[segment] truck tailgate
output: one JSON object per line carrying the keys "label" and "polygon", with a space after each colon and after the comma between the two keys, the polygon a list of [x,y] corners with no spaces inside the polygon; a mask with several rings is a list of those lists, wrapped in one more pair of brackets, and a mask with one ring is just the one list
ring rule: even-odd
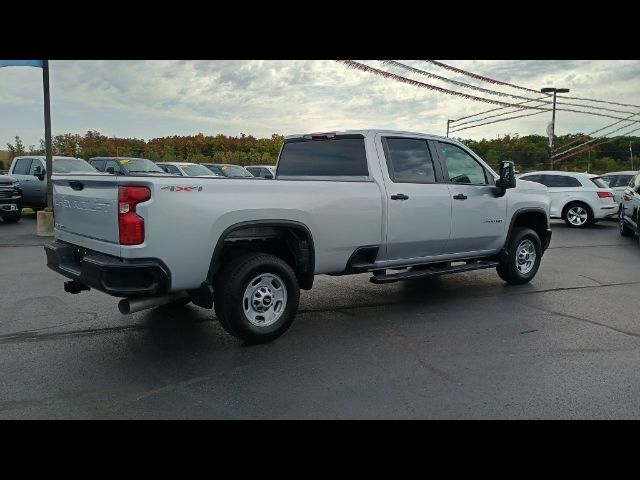
{"label": "truck tailgate", "polygon": [[[55,224],[56,232],[60,239],[64,240],[69,237],[82,238],[118,245],[119,241],[118,216],[117,211],[118,187],[114,177],[90,176],[75,175],[70,177],[53,178],[54,206]],[[88,249],[98,246],[93,242],[82,242]]]}

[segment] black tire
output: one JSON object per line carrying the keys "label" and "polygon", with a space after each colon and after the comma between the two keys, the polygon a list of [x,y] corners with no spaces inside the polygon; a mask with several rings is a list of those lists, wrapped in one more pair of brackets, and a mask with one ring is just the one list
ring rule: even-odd
{"label": "black tire", "polygon": [[12,215],[10,216],[3,216],[2,218],[5,223],[16,223],[21,219],[21,215]]}
{"label": "black tire", "polygon": [[[236,258],[223,267],[214,283],[214,306],[216,314],[223,328],[230,334],[251,344],[265,343],[274,340],[286,332],[293,322],[297,311],[299,300],[299,287],[296,275],[290,266],[280,258],[269,254],[259,253],[249,253]],[[251,322],[245,312],[246,306],[250,315],[255,313],[250,304],[244,301],[245,290],[249,287],[249,283],[262,274],[268,274],[276,276],[285,286],[286,300],[281,307],[282,309],[274,323],[263,326],[257,325]],[[275,309],[277,304],[275,300],[271,300],[267,309]]]}
{"label": "black tire", "polygon": [[619,212],[619,229],[620,235],[626,237],[630,237],[634,235],[634,230],[627,226],[623,218],[623,208],[621,204]]}
{"label": "black tire", "polygon": [[[508,246],[506,254],[500,260],[500,264],[496,269],[499,276],[507,283],[516,285],[528,283],[536,274],[540,265],[542,254],[541,242],[537,234],[534,230],[523,227],[518,227],[513,230]],[[518,268],[519,247],[525,245],[528,239],[535,250],[536,256],[530,270],[525,273],[521,272]]]}
{"label": "black tire", "polygon": [[[568,226],[572,228],[585,228],[593,224],[594,218],[593,212],[590,207],[586,204],[582,202],[571,202],[564,207],[562,217],[565,221]],[[578,209],[582,209],[586,214],[586,221],[581,224],[572,223],[569,217],[571,216],[571,212],[573,208]]]}

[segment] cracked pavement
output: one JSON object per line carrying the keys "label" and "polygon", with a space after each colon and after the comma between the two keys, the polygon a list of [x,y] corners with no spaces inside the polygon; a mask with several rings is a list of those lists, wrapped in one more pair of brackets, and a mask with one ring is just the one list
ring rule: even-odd
{"label": "cracked pavement", "polygon": [[390,419],[478,418],[483,419],[640,418],[640,251],[637,239],[619,237],[616,222],[604,221],[587,230],[570,230],[560,221],[553,221],[553,240],[536,278],[526,286],[506,286],[491,269],[385,286],[370,284],[368,275],[338,277],[318,276],[313,290],[301,292],[300,312],[290,331],[271,345],[246,346],[223,331],[212,312],[198,307],[160,308],[123,316],[117,311],[117,300],[94,290],[73,296],[62,291],[63,278],[46,268],[42,240],[35,236],[35,217],[25,217],[18,225],[0,224],[0,419],[279,419],[283,418]]}

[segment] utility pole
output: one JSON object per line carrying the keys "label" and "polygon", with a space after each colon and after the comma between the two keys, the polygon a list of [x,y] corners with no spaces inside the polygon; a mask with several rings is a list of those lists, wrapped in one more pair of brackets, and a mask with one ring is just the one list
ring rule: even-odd
{"label": "utility pole", "polygon": [[45,163],[47,184],[47,212],[53,212],[53,188],[51,179],[52,171],[52,151],[51,128],[50,101],[49,76],[49,60],[43,60],[43,66],[42,70],[43,78],[44,108],[45,138],[45,153],[46,159]]}
{"label": "utility pole", "polygon": [[588,152],[588,158],[587,169],[587,173],[589,173],[590,163],[590,157],[591,149],[589,149]]}
{"label": "utility pole", "polygon": [[446,136],[449,137],[450,123],[453,121],[449,119],[447,121],[447,131]]}
{"label": "utility pole", "polygon": [[631,170],[633,170],[633,161],[632,148],[632,144],[630,140],[629,145],[630,156],[631,166]]}
{"label": "utility pole", "polygon": [[547,87],[540,89],[541,93],[553,93],[552,121],[548,130],[549,138],[550,162],[550,169],[553,170],[553,158],[555,153],[554,148],[554,137],[555,125],[556,103],[556,93],[568,93],[570,90],[566,88],[561,88]]}

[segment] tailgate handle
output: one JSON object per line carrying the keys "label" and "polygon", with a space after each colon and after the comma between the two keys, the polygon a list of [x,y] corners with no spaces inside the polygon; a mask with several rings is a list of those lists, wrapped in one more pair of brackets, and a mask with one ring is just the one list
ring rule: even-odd
{"label": "tailgate handle", "polygon": [[84,186],[83,183],[82,183],[78,181],[70,181],[69,184],[74,191],[79,191],[83,190]]}

